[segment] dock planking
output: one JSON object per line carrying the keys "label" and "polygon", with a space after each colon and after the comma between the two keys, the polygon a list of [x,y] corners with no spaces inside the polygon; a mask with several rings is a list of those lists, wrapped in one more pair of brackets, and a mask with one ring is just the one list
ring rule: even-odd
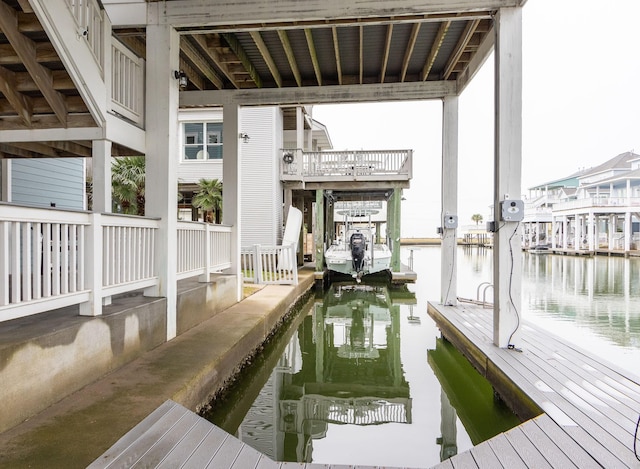
{"label": "dock planking", "polygon": [[[633,452],[633,440],[635,427],[640,411],[640,378],[564,340],[535,325],[523,323],[522,343],[517,345],[523,352],[496,348],[492,343],[492,311],[476,305],[462,303],[457,306],[445,306],[429,303],[428,310],[447,338],[467,356],[472,356],[480,372],[485,374],[499,393],[501,389],[513,389],[530,399],[545,413],[546,419],[537,418],[505,434],[522,456],[531,453],[531,445],[516,442],[517,429],[524,432],[528,440],[551,467],[638,467],[638,461]],[[528,467],[547,467],[531,463]],[[500,381],[492,380],[499,375]]]}

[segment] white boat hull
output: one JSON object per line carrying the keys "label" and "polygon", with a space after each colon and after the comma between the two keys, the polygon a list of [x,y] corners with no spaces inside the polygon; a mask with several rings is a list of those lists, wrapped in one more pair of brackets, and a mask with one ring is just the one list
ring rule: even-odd
{"label": "white boat hull", "polygon": [[364,259],[362,268],[359,272],[355,270],[350,250],[342,245],[333,245],[325,252],[325,261],[329,270],[354,277],[360,277],[362,276],[390,270],[391,258],[391,252],[386,245],[374,245],[373,256],[370,249],[367,250]]}

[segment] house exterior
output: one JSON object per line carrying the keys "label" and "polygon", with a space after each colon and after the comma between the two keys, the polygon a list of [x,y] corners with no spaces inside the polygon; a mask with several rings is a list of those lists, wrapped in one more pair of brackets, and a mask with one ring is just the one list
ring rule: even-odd
{"label": "house exterior", "polygon": [[536,237],[555,250],[562,252],[587,253],[618,253],[628,255],[640,250],[640,219],[637,214],[640,203],[640,155],[631,151],[622,153],[593,168],[585,169],[566,178],[533,188],[538,193],[544,187],[543,194],[527,203],[525,220],[528,224],[528,236],[523,237],[525,248],[536,243]]}

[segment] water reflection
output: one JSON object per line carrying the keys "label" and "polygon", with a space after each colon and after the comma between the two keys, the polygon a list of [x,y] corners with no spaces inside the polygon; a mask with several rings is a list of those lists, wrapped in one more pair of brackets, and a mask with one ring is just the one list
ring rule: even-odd
{"label": "water reflection", "polygon": [[[253,385],[240,384],[229,403],[207,418],[277,461],[317,462],[322,463],[427,467],[519,423],[516,417],[492,400],[491,388],[475,371],[453,347],[437,338],[437,329],[425,312],[414,310],[416,295],[406,290],[399,291],[376,285],[334,284],[301,320],[286,346],[261,390],[253,393]],[[253,384],[252,376],[262,376],[262,371],[247,372],[245,378]],[[254,401],[250,407],[240,401]],[[242,411],[241,417],[229,416]],[[463,378],[466,372],[475,376]],[[470,411],[468,406],[481,408]]]}
{"label": "water reflection", "polygon": [[244,441],[257,448],[261,439],[275,441],[277,446],[267,454],[276,460],[312,462],[313,440],[326,437],[329,424],[378,425],[392,422],[406,424],[411,422],[411,401],[408,384],[404,377],[400,356],[399,305],[393,304],[387,288],[379,286],[338,284],[333,286],[321,300],[314,305],[312,315],[305,318],[302,326],[294,336],[271,378],[272,383],[261,392],[261,396],[277,396],[273,410],[275,427],[263,426],[265,408],[260,402],[252,407],[238,430]]}

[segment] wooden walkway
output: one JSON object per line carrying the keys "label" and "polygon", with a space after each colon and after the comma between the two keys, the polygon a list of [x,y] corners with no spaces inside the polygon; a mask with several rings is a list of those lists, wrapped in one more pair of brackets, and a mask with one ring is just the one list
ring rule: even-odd
{"label": "wooden walkway", "polygon": [[587,468],[594,467],[619,468],[640,468],[640,464],[633,452],[635,427],[640,411],[640,378],[565,341],[530,323],[523,323],[521,351],[496,348],[492,343],[492,310],[464,303],[454,307],[429,303],[428,311],[440,328],[444,336],[458,348],[490,382],[508,403],[515,406],[520,415],[535,413],[537,408],[545,412],[541,416],[479,445],[440,464],[439,468],[462,467],[466,468],[483,467]]}
{"label": "wooden walkway", "polygon": [[[633,438],[640,407],[640,379],[530,324],[523,324],[522,352],[497,348],[491,343],[492,325],[492,310],[473,305],[461,304],[456,307],[446,307],[429,303],[428,310],[442,331],[443,335],[461,350],[480,372],[484,374],[503,398],[528,420],[520,426],[484,442],[437,465],[437,469],[472,468],[580,468],[640,468],[640,464],[633,452]],[[365,469],[365,466],[328,465],[311,463],[276,462],[178,404],[169,399],[89,466],[89,468],[138,468],[294,469]]]}

